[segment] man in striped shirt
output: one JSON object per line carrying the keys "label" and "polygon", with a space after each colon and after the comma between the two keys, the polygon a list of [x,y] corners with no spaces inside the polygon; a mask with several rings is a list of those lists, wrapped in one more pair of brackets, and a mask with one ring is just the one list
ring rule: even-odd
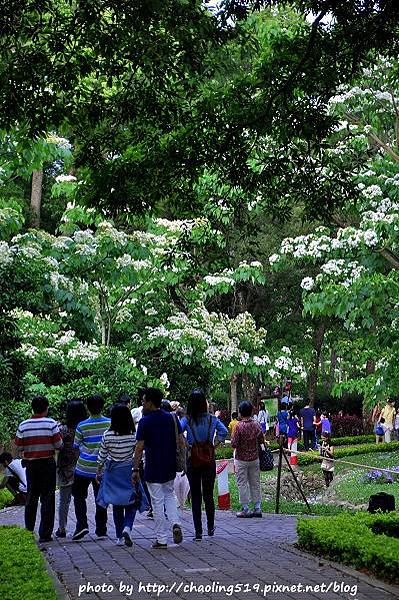
{"label": "man in striped shirt", "polygon": [[[105,402],[100,395],[92,395],[87,402],[87,408],[90,414],[89,418],[79,423],[76,430],[74,443],[74,447],[79,449],[80,453],[76,466],[72,490],[76,519],[76,529],[72,538],[75,542],[81,539],[89,532],[87,517],[87,497],[89,485],[93,486],[94,497],[97,498],[99,484],[96,479],[98,453],[104,432],[108,430],[110,425],[110,419],[101,414]],[[95,516],[96,526],[96,534],[98,538],[105,537],[107,533],[107,513],[106,509],[96,504],[96,512]]]}
{"label": "man in striped shirt", "polygon": [[62,447],[62,439],[56,421],[48,417],[48,400],[42,396],[37,396],[32,401],[33,416],[19,425],[16,435],[15,441],[19,454],[23,459],[26,467],[27,487],[27,499],[25,507],[25,527],[30,531],[34,531],[39,497],[41,504],[41,516],[39,530],[40,542],[46,542],[51,541],[54,524],[56,476],[55,451]]}

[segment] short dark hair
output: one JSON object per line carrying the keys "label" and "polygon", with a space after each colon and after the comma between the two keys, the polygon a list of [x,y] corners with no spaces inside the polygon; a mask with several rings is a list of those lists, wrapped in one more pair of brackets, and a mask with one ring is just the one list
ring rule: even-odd
{"label": "short dark hair", "polygon": [[381,423],[385,423],[385,418],[384,417],[380,417],[379,422]]}
{"label": "short dark hair", "polygon": [[32,410],[34,414],[39,414],[43,413],[48,409],[49,405],[47,398],[41,395],[40,395],[33,397],[31,404]]}
{"label": "short dark hair", "polygon": [[135,430],[134,422],[130,411],[128,407],[124,404],[119,403],[113,406],[111,413],[111,419],[110,430],[114,431],[118,435],[125,435],[132,434]]}
{"label": "short dark hair", "polygon": [[100,414],[104,406],[104,401],[101,395],[99,394],[94,394],[87,399],[87,408],[90,414],[94,415],[99,414]]}
{"label": "short dark hair", "polygon": [[145,397],[145,400],[152,403],[156,408],[160,408],[162,403],[163,395],[162,391],[158,388],[154,388],[150,387],[151,388],[146,388],[143,393],[143,397]]}
{"label": "short dark hair", "polygon": [[238,411],[237,413],[236,411],[232,413],[231,416],[232,419],[237,419],[238,415]]}
{"label": "short dark hair", "polygon": [[66,426],[70,429],[75,429],[79,423],[87,418],[87,413],[86,408],[81,398],[74,398],[69,401],[67,406],[66,413]]}
{"label": "short dark hair", "polygon": [[3,464],[1,465],[6,466],[6,463],[11,463],[13,459],[12,455],[11,454],[7,452],[2,452],[4,453],[0,454],[0,464]]}
{"label": "short dark hair", "polygon": [[125,393],[120,395],[117,401],[117,405],[118,404],[128,405],[131,404],[131,398],[129,394]]}
{"label": "short dark hair", "polygon": [[168,400],[164,399],[163,399],[161,403],[161,409],[167,412],[172,412],[172,408],[170,403]]}
{"label": "short dark hair", "polygon": [[247,401],[242,401],[239,406],[239,411],[242,417],[248,417],[252,416],[253,406],[251,402]]}

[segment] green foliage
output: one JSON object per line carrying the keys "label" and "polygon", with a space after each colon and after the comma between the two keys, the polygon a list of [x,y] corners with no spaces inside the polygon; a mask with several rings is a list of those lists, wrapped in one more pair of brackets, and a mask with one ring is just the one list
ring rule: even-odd
{"label": "green foliage", "polygon": [[343,513],[339,516],[316,519],[299,519],[297,526],[299,544],[303,549],[311,551],[330,559],[344,563],[359,569],[366,569],[378,577],[394,583],[399,583],[399,541],[398,537],[399,521],[399,516],[396,512],[384,515],[370,515],[366,513],[359,513],[352,515]]}
{"label": "green foliage", "polygon": [[18,527],[0,526],[0,562],[2,566],[0,574],[0,597],[9,600],[19,600],[23,598],[27,600],[57,600],[57,595],[52,581],[47,572],[43,555],[37,547],[32,533]]}
{"label": "green foliage", "polygon": [[[382,453],[395,451],[399,449],[399,442],[390,442],[392,443],[370,444],[361,444],[354,446],[350,446],[334,449],[334,459],[347,458],[358,455],[365,454],[370,454],[382,452]],[[310,454],[298,456],[298,464],[303,466],[318,462],[320,462],[320,457],[315,453],[308,453]]]}
{"label": "green foliage", "polygon": [[10,505],[13,500],[13,495],[6,489],[0,489],[0,510],[1,510],[9,505]]}

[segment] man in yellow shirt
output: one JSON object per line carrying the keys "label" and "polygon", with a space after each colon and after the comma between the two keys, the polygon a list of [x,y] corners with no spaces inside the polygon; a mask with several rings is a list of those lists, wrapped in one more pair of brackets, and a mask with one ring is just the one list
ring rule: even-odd
{"label": "man in yellow shirt", "polygon": [[238,414],[237,412],[233,412],[231,416],[232,420],[230,422],[228,426],[229,434],[230,434],[230,438],[232,437],[234,430],[235,427],[239,421],[238,420]]}
{"label": "man in yellow shirt", "polygon": [[386,405],[381,412],[380,419],[382,416],[385,420],[383,427],[384,427],[384,432],[385,442],[391,442],[391,433],[394,429],[395,413],[395,408],[393,400],[389,399]]}

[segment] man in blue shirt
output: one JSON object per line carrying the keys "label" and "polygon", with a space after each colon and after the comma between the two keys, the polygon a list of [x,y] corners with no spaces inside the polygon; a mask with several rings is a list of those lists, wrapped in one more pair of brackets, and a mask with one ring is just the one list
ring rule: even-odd
{"label": "man in blue shirt", "polygon": [[308,451],[310,446],[314,448],[315,444],[315,440],[314,431],[315,433],[314,418],[316,413],[314,408],[310,407],[308,402],[305,407],[300,411],[301,423],[301,427],[303,431],[303,439],[305,451]]}
{"label": "man in blue shirt", "polygon": [[144,478],[147,484],[151,499],[153,509],[155,528],[157,538],[153,544],[153,548],[167,548],[168,525],[172,524],[173,539],[174,543],[181,543],[183,538],[174,490],[174,481],[176,474],[176,458],[177,444],[184,445],[184,439],[179,421],[170,413],[161,410],[162,392],[156,388],[147,388],[143,395],[143,417],[138,423],[132,480],[134,485],[139,479],[139,467],[143,452],[145,449],[145,459]]}

